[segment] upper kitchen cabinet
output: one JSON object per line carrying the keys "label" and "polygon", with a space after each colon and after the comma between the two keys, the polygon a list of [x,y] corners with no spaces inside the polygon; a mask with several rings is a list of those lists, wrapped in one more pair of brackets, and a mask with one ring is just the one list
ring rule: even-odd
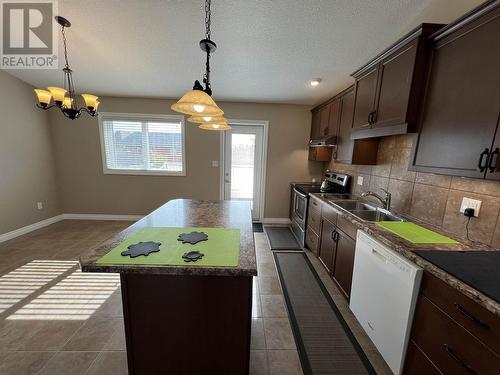
{"label": "upper kitchen cabinet", "polygon": [[336,162],[346,164],[372,165],[376,164],[378,148],[378,139],[355,140],[351,139],[351,134],[353,121],[354,105],[354,85],[338,94],[338,101],[340,104],[340,112],[336,151],[334,155]]}
{"label": "upper kitchen cabinet", "polygon": [[340,103],[335,100],[329,100],[329,101],[318,106],[311,110],[312,116],[311,133],[310,137],[311,141],[329,137],[333,137],[337,135],[338,125],[340,110]]}
{"label": "upper kitchen cabinet", "polygon": [[424,80],[428,65],[429,44],[426,38],[444,26],[437,24],[423,24],[404,37],[352,74],[356,80],[355,87],[354,111],[351,138],[356,139],[368,138],[415,132],[420,108],[425,80]]}
{"label": "upper kitchen cabinet", "polygon": [[429,74],[421,123],[421,128],[413,148],[412,170],[442,174],[491,179],[500,179],[499,162],[500,137],[497,133],[500,113],[500,1],[489,2],[450,25],[433,36],[432,62]]}

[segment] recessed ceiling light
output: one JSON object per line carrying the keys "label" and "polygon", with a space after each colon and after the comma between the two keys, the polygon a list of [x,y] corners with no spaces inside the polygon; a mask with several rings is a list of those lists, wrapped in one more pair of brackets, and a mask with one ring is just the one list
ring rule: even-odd
{"label": "recessed ceiling light", "polygon": [[314,78],[316,79],[312,79],[309,81],[309,85],[312,87],[315,87],[319,85],[321,81],[321,79],[319,78]]}

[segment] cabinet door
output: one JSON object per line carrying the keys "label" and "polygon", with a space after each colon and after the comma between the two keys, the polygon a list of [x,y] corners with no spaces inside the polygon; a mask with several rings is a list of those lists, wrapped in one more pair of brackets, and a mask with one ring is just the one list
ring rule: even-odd
{"label": "cabinet door", "polygon": [[335,251],[336,242],[334,241],[334,237],[336,226],[326,219],[322,219],[322,225],[320,245],[319,252],[319,258],[327,270],[330,275],[332,273]]}
{"label": "cabinet door", "polygon": [[354,140],[351,140],[350,136],[352,127],[354,108],[354,89],[342,96],[340,103],[340,117],[338,135],[336,157],[337,162],[342,163],[351,163],[353,154]]}
{"label": "cabinet door", "polygon": [[352,127],[354,130],[372,127],[369,121],[369,115],[374,109],[375,100],[377,88],[377,81],[379,69],[377,65],[356,79],[356,83],[354,113],[354,117]]}
{"label": "cabinet door", "polygon": [[[490,150],[497,126],[500,98],[500,71],[499,67],[500,51],[498,44],[500,37],[500,8],[438,41],[433,48],[433,57],[420,133],[414,151],[413,170],[452,175],[483,178],[486,172],[479,167],[482,153]],[[483,167],[487,163],[483,160]]]}
{"label": "cabinet door", "polygon": [[378,127],[403,124],[407,122],[406,118],[415,63],[418,40],[416,40],[404,48],[381,62],[379,76],[379,85],[377,103],[373,127]]}
{"label": "cabinet door", "polygon": [[338,131],[340,116],[341,103],[341,99],[336,99],[330,104],[329,121],[328,126],[328,130],[326,135],[331,136],[336,136],[338,133]]}
{"label": "cabinet door", "polygon": [[313,112],[312,110],[311,130],[310,135],[310,139],[316,139],[318,138],[320,133],[321,111],[319,110],[314,110]]}
{"label": "cabinet door", "polygon": [[333,272],[333,276],[345,297],[349,299],[351,288],[353,271],[355,250],[356,242],[339,229],[338,234],[337,249],[336,251]]}
{"label": "cabinet door", "polygon": [[320,132],[319,137],[323,137],[327,135],[329,130],[329,125],[330,115],[331,105],[329,104],[320,109],[320,114],[321,112],[320,119]]}

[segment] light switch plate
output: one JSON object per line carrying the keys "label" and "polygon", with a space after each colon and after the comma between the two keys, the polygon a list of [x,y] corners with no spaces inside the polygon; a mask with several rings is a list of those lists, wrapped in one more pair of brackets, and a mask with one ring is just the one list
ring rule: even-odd
{"label": "light switch plate", "polygon": [[213,160],[212,163],[212,167],[214,168],[218,168],[219,166],[219,161],[217,160]]}
{"label": "light switch plate", "polygon": [[480,210],[482,201],[477,200],[465,197],[463,197],[462,203],[460,208],[460,212],[463,214],[466,208],[470,208],[474,209],[474,216],[478,218]]}
{"label": "light switch plate", "polygon": [[41,202],[37,202],[37,208],[38,210],[42,210],[43,208],[43,203]]}
{"label": "light switch plate", "polygon": [[363,185],[364,177],[362,176],[358,176],[357,179],[357,184],[361,186]]}

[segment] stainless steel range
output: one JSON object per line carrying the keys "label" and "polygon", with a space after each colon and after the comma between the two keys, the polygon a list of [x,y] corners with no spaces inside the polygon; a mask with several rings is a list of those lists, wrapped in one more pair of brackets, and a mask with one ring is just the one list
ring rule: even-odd
{"label": "stainless steel range", "polygon": [[304,248],[305,242],[305,232],[307,225],[307,221],[309,194],[322,192],[329,193],[345,194],[349,192],[351,177],[348,175],[327,171],[321,185],[310,183],[292,183],[292,189],[290,213],[292,231],[300,245]]}

